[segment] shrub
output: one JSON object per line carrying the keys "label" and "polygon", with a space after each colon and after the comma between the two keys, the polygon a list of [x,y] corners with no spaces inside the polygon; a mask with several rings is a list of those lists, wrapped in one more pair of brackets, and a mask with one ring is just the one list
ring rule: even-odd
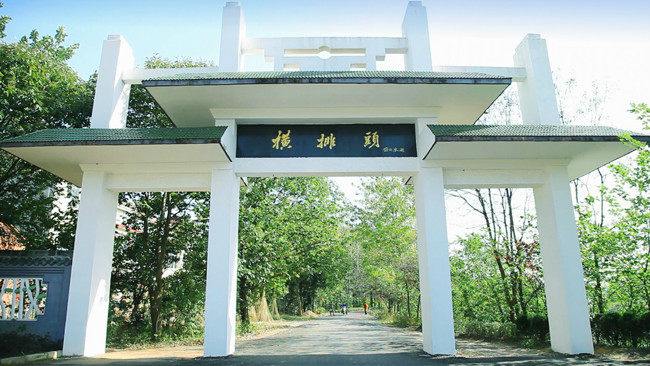
{"label": "shrub", "polygon": [[548,320],[545,316],[537,315],[530,316],[522,315],[517,318],[515,323],[517,328],[518,333],[522,336],[526,337],[533,338],[537,341],[544,342],[548,339],[549,335],[549,329]]}
{"label": "shrub", "polygon": [[650,313],[618,312],[607,312],[609,313],[596,314],[591,321],[593,334],[595,342],[599,344],[606,344],[616,346],[630,346],[634,347],[650,345]]}
{"label": "shrub", "polygon": [[457,329],[459,333],[467,337],[484,339],[487,340],[512,340],[517,339],[517,326],[511,323],[493,322],[469,321],[457,323]]}

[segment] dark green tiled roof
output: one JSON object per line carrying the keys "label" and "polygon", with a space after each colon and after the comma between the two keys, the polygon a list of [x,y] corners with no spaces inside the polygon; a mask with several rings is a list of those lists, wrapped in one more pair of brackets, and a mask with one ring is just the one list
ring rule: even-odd
{"label": "dark green tiled roof", "polygon": [[265,72],[226,72],[204,73],[181,73],[174,75],[154,78],[142,81],[144,86],[197,85],[242,84],[272,84],[295,83],[347,83],[376,84],[389,83],[424,84],[510,84],[511,79],[507,77],[490,75],[479,73],[424,72],[416,71],[267,71]]}
{"label": "dark green tiled roof", "polygon": [[621,135],[629,134],[639,140],[648,142],[650,139],[649,135],[603,126],[582,126],[560,125],[427,125],[436,137],[436,141],[536,141],[619,141]]}
{"label": "dark green tiled roof", "polygon": [[49,146],[58,145],[62,146],[79,145],[128,145],[151,144],[178,144],[201,143],[219,143],[226,129],[223,125],[213,127],[187,128],[128,128],[118,129],[98,128],[70,129],[50,129],[37,131],[32,133],[0,141],[0,147],[41,146]]}

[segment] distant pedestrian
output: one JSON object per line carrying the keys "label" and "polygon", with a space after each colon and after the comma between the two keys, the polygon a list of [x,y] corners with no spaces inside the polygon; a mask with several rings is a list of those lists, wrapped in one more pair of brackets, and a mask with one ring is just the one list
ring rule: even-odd
{"label": "distant pedestrian", "polygon": [[330,310],[329,308],[330,316],[334,316],[334,311],[333,306],[334,305],[330,304]]}
{"label": "distant pedestrian", "polygon": [[369,306],[368,306],[367,302],[364,302],[363,307],[364,305],[364,314],[367,315],[368,313]]}
{"label": "distant pedestrian", "polygon": [[343,303],[342,306],[342,313],[343,315],[347,314],[347,303]]}

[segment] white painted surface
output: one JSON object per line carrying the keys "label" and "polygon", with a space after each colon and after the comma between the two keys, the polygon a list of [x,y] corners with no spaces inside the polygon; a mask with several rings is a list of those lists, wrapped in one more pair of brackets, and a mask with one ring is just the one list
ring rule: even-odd
{"label": "white painted surface", "polygon": [[108,310],[110,295],[111,271],[115,230],[115,220],[117,212],[117,193],[107,190],[105,186],[105,172],[86,172],[83,178],[82,191],[71,272],[70,287],[63,347],[63,354],[67,356],[77,355],[82,356],[90,356],[105,353],[105,348]]}
{"label": "white painted surface", "polygon": [[134,68],[134,59],[132,49],[123,37],[119,35],[109,35],[107,40],[104,41],[99,69],[91,119],[91,127],[98,128],[123,128],[126,124],[130,91],[130,85],[124,83],[122,79],[122,74],[126,71]]}
{"label": "white painted surface", "polygon": [[419,170],[418,158],[401,158],[383,157],[381,158],[237,158],[235,165],[235,171],[240,176],[358,176],[409,176]]}
{"label": "white painted surface", "polygon": [[205,307],[204,357],[215,357],[231,355],[235,350],[236,308],[237,253],[238,247],[239,180],[231,169],[214,169],[212,173],[212,179],[210,205],[210,217],[208,243],[207,276]]}
{"label": "white painted surface", "polygon": [[242,43],[246,36],[246,28],[242,10],[238,2],[227,2],[223,9],[219,67],[221,71],[228,72],[241,71],[242,51]]}
{"label": "white painted surface", "polygon": [[525,81],[517,83],[521,111],[523,123],[537,125],[543,124],[552,125],[559,125],[560,122],[557,103],[546,43],[545,39],[541,38],[539,34],[528,34],[517,47],[513,58],[515,67],[521,67],[525,68],[527,73]]}
{"label": "white painted surface", "polygon": [[422,318],[423,347],[424,351],[430,354],[455,354],[455,343],[450,270],[444,193],[443,178],[443,171],[439,168],[422,168],[415,178],[415,191],[418,249]]}
{"label": "white painted surface", "polygon": [[215,119],[215,126],[225,126],[227,127],[223,135],[220,140],[220,143],[228,157],[231,161],[235,159],[236,155],[237,128],[237,126],[235,119]]}
{"label": "white painted surface", "polygon": [[243,54],[264,54],[265,61],[273,63],[273,70],[280,71],[288,69],[330,71],[350,70],[356,68],[367,70],[377,70],[377,61],[385,61],[386,55],[395,54],[406,54],[408,50],[408,39],[400,37],[289,37],[285,38],[248,38],[244,40],[242,50]]}
{"label": "white painted surface", "polygon": [[389,54],[401,54],[405,56],[406,70],[431,71],[432,65],[426,9],[420,1],[410,1],[402,25],[402,37],[322,37],[280,38],[247,38],[244,17],[239,3],[229,1],[223,9],[222,33],[220,53],[220,71],[243,71],[242,62],[244,56],[248,54],[262,54],[267,62],[273,63],[273,69],[277,71],[288,70],[319,70],[323,71],[376,70],[378,61],[384,61]]}
{"label": "white painted surface", "polygon": [[426,10],[421,1],[409,1],[402,25],[402,34],[408,41],[408,52],[405,57],[405,62],[406,70],[415,71],[431,71],[432,67],[431,52],[429,34],[428,22]]}
{"label": "white painted surface", "polygon": [[550,167],[546,169],[547,180],[545,184],[534,189],[540,241],[552,349],[557,352],[572,354],[585,353],[593,354],[594,350],[593,346],[578,237],[570,192],[568,175],[566,167]]}

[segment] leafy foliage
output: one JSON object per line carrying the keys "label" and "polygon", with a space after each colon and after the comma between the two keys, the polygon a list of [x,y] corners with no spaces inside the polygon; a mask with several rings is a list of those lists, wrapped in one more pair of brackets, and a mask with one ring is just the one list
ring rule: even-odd
{"label": "leafy foliage", "polygon": [[470,208],[480,214],[484,220],[485,225],[483,230],[459,239],[450,259],[452,276],[452,288],[454,295],[454,305],[456,318],[463,322],[506,322],[515,323],[518,317],[545,313],[545,302],[543,288],[541,262],[533,217],[527,213],[527,207],[517,207],[514,202],[521,201],[526,202],[526,191],[507,189],[493,190],[489,189],[477,190],[472,191],[452,192],[453,196],[461,198]]}
{"label": "leafy foliage", "polygon": [[366,300],[372,309],[383,309],[386,311],[375,311],[375,315],[381,315],[395,323],[418,325],[420,317],[419,304],[420,298],[415,223],[415,208],[413,187],[404,185],[401,179],[396,177],[375,177],[364,179],[360,187],[362,200],[352,210],[348,239],[352,266],[350,289],[355,305],[360,306]]}
{"label": "leafy foliage", "polygon": [[[91,111],[94,83],[82,81],[66,63],[74,53],[78,45],[64,46],[66,36],[64,28],[60,27],[53,36],[42,36],[35,30],[29,35],[14,43],[8,43],[2,39],[4,30],[10,19],[4,15],[0,19],[0,140],[48,128],[84,127],[88,125]],[[51,230],[56,223],[50,215],[53,205],[54,195],[45,194],[48,189],[58,191],[60,179],[2,151],[0,155],[0,220],[16,228],[29,248],[51,249]]]}
{"label": "leafy foliage", "polygon": [[[119,299],[113,303],[114,322],[149,329],[151,340],[159,339],[163,331],[180,336],[198,332],[202,323],[205,282],[206,275],[205,270],[207,243],[207,230],[209,193],[147,192],[130,192],[120,195],[120,201],[126,209],[123,234],[116,237],[112,282],[112,293]],[[164,112],[142,86],[132,86],[126,126],[143,128],[174,127]],[[171,61],[155,56],[146,61],[146,68],[204,66],[205,62],[193,62],[187,59]],[[165,272],[180,264],[181,269],[172,273]]]}
{"label": "leafy foliage", "polygon": [[316,293],[318,289],[327,287],[339,281],[345,262],[339,232],[342,219],[337,201],[341,194],[324,178],[250,178],[246,187],[242,188],[240,199],[239,262],[238,282],[239,286],[239,314],[243,323],[248,322],[249,300],[270,294],[272,300],[281,298],[281,308],[286,311],[302,314],[306,309],[316,310]]}

